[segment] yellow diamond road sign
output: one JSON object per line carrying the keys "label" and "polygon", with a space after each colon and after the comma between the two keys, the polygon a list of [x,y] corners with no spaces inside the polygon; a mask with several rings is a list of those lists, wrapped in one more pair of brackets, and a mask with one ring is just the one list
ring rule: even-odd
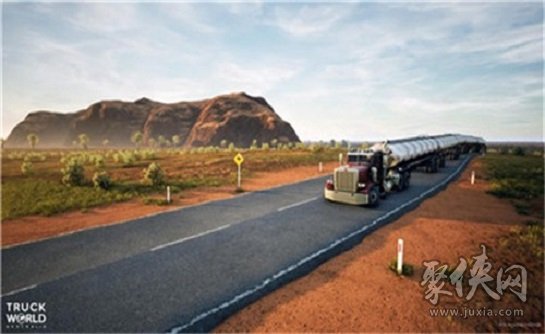
{"label": "yellow diamond road sign", "polygon": [[238,153],[234,158],[235,159],[233,159],[236,164],[240,166],[244,161],[244,159],[242,155],[243,154]]}

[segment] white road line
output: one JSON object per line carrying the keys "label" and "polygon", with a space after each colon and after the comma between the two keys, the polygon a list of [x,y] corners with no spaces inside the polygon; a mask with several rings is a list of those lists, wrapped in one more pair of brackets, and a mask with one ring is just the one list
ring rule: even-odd
{"label": "white road line", "polygon": [[295,207],[305,204],[318,199],[319,197],[317,196],[315,197],[298,202],[287,206],[282,207],[277,209],[277,212],[279,212]]}
{"label": "white road line", "polygon": [[33,289],[37,287],[37,284],[34,284],[32,285],[18,289],[11,291],[2,295],[1,297],[4,297],[16,294],[24,291]]}
{"label": "white road line", "polygon": [[353,237],[358,235],[402,209],[411,205],[416,202],[425,198],[428,194],[432,193],[441,187],[446,185],[463,170],[472,156],[468,156],[455,171],[438,184],[436,185],[407,202],[377,218],[370,224],[362,227],[343,237],[334,241],[329,245],[302,259],[298,262],[286,268],[281,270],[252,288],[247,290],[227,301],[211,309],[196,316],[188,322],[180,326],[175,327],[170,330],[171,333],[180,333],[200,321],[231,306],[240,300],[257,292],[263,289],[268,285],[308,262],[314,259],[324,253],[332,249]]}
{"label": "white road line", "polygon": [[171,242],[156,246],[150,249],[150,251],[156,251],[173,245],[182,243],[186,241],[201,237],[221,230],[225,229],[231,226],[231,224],[227,224],[214,229],[205,231],[191,236],[182,238]]}

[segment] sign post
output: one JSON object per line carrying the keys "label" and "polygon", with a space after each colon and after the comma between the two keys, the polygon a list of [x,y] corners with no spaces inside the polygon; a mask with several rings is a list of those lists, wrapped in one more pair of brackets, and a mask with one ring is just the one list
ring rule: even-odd
{"label": "sign post", "polygon": [[474,185],[475,183],[475,171],[472,171],[471,174],[471,185]]}
{"label": "sign post", "polygon": [[237,181],[237,189],[240,190],[241,188],[241,166],[244,161],[242,154],[238,153],[233,159],[238,168]]}
{"label": "sign post", "polygon": [[343,153],[339,153],[339,165],[342,165],[343,159]]}

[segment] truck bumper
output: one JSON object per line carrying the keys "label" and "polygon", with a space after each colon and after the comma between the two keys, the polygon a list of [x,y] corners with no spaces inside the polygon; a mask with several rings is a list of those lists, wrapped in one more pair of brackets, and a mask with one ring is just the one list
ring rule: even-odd
{"label": "truck bumper", "polygon": [[368,205],[368,194],[359,193],[341,192],[342,191],[329,190],[326,188],[324,188],[324,197],[328,200],[347,204],[356,205]]}

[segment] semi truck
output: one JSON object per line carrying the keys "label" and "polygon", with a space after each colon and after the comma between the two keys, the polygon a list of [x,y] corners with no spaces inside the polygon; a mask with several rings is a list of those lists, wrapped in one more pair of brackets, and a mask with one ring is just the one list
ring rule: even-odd
{"label": "semi truck", "polygon": [[335,169],[332,178],[327,180],[324,189],[324,197],[329,201],[355,205],[377,206],[381,198],[386,198],[388,194],[394,191],[402,191],[410,187],[411,173],[418,168],[428,173],[435,173],[446,164],[446,160],[458,160],[461,154],[474,153],[482,153],[486,152],[486,144],[483,138],[473,136],[456,134],[445,134],[432,136],[422,136],[379,142],[367,149],[356,149],[348,152],[347,164]]}

